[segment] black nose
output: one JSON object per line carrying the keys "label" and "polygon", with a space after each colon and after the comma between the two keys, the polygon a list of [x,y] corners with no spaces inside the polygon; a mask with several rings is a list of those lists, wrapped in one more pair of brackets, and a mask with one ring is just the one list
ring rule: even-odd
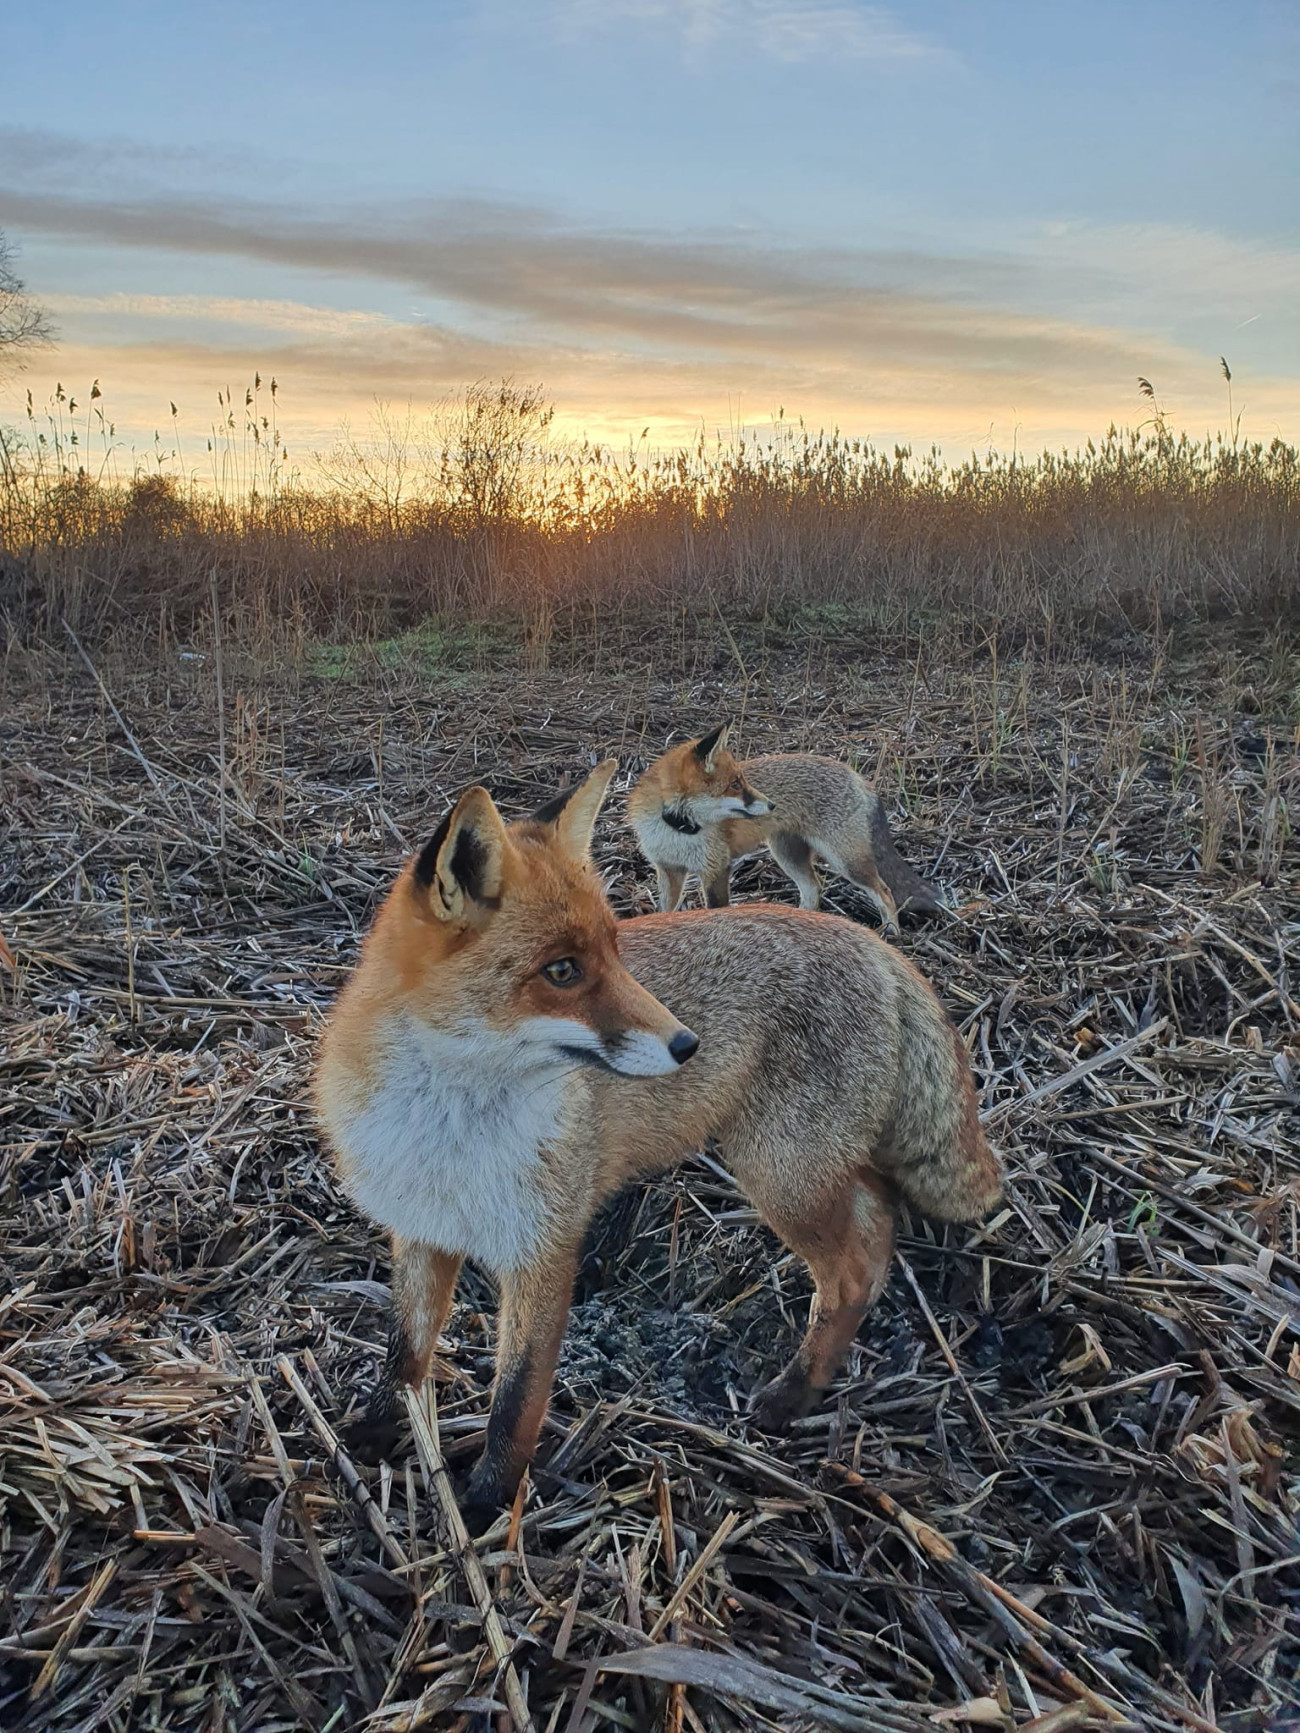
{"label": "black nose", "polygon": [[668,1044],[669,1053],[679,1065],[684,1063],[694,1055],[699,1046],[699,1038],[692,1032],[686,1029],[681,1029]]}

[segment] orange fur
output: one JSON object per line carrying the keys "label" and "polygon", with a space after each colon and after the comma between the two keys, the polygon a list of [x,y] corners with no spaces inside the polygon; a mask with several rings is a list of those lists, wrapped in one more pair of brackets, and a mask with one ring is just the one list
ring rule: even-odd
{"label": "orange fur", "polygon": [[792,1363],[757,1399],[759,1419],[775,1426],[806,1407],[834,1376],[861,1318],[883,1285],[892,1245],[895,1188],[945,1219],[971,1219],[993,1205],[1002,1167],[981,1135],[967,1053],[927,984],[907,960],[860,927],[833,917],[763,906],[615,922],[587,853],[590,830],[613,765],[605,765],[559,809],[506,828],[483,790],[469,790],[417,860],[407,865],[380,913],[326,1031],[316,1078],[317,1109],[346,1190],[395,1234],[395,1325],[388,1363],[368,1413],[382,1440],[396,1413],[399,1384],[424,1376],[463,1256],[488,1267],[501,1284],[498,1372],[485,1450],[471,1481],[469,1503],[484,1512],[510,1496],[536,1444],[564,1328],[580,1246],[594,1212],[628,1180],[664,1170],[712,1138],[766,1222],[809,1263],[816,1291],[808,1332]]}
{"label": "orange fur", "polygon": [[727,748],[725,727],[697,740],[677,744],[648,767],[628,798],[628,818],[644,854],[656,868],[662,909],[678,907],[690,874],[700,877],[708,907],[726,905],[732,862],[766,846],[799,889],[801,907],[816,909],[820,901],[819,860],[866,892],[888,926],[897,927],[900,909],[932,914],[941,907],[934,894],[896,850],[882,803],[859,775],[843,762],[807,754],[772,755],[739,762]]}

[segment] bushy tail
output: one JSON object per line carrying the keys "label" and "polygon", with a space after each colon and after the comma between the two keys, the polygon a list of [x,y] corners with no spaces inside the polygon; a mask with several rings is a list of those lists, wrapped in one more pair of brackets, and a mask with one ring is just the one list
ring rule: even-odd
{"label": "bushy tail", "polygon": [[935,892],[898,852],[891,833],[882,802],[873,793],[870,819],[871,841],[876,869],[892,894],[900,914],[934,914],[942,911],[943,906]]}
{"label": "bushy tail", "polygon": [[900,1022],[899,1086],[893,1127],[885,1148],[880,1151],[880,1164],[906,1198],[927,1214],[940,1220],[969,1221],[981,1218],[997,1203],[1003,1189],[1002,1159],[986,1140],[979,1122],[977,1098],[968,1055],[960,1037],[930,987],[913,968],[894,953],[900,972],[898,1005]]}

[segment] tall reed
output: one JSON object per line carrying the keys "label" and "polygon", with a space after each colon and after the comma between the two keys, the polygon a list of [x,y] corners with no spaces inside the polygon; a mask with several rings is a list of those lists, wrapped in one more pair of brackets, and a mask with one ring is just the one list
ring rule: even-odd
{"label": "tall reed", "polygon": [[1292,445],[1173,434],[1163,416],[1070,453],[974,457],[956,464],[779,421],[763,435],[663,452],[556,441],[543,393],[507,382],[471,386],[428,424],[382,411],[364,435],[343,434],[332,452],[300,467],[291,462],[275,420],[280,387],[256,379],[243,395],[222,393],[204,461],[182,447],[178,425],[143,463],[124,458],[96,387],[82,405],[60,389],[48,414],[0,441],[0,605],[11,626],[42,634],[63,618],[85,635],[146,618],[184,636],[208,614],[213,573],[233,630],[272,637],[287,629],[342,638],[394,632],[430,615],[477,618],[504,609],[523,614],[545,638],[564,610],[659,614],[707,601],[765,618],[814,609],[822,629],[958,617],[1049,640],[1240,615],[1286,620],[1300,611],[1300,455]]}

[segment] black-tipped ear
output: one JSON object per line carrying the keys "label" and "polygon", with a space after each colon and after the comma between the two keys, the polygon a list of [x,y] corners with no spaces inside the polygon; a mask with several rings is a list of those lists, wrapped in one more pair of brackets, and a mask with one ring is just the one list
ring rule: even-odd
{"label": "black-tipped ear", "polygon": [[533,822],[540,824],[554,823],[563,812],[580,785],[575,785],[558,793],[539,807],[530,815]]}
{"label": "black-tipped ear", "polygon": [[695,754],[708,768],[712,768],[712,763],[717,751],[726,744],[729,725],[725,723],[719,725],[696,742],[693,749]]}
{"label": "black-tipped ear", "polygon": [[446,843],[454,810],[454,806],[446,813],[432,836],[422,849],[414,864],[413,873],[414,882],[419,889],[427,890],[433,882],[438,858]]}
{"label": "black-tipped ear", "polygon": [[438,918],[452,920],[467,916],[470,906],[491,907],[500,892],[503,853],[505,841],[504,826],[488,793],[479,786],[465,791],[417,857],[412,871],[415,889],[428,895],[429,906]]}
{"label": "black-tipped ear", "polygon": [[[449,866],[451,876],[466,896],[481,902],[488,894],[488,850],[478,835],[468,828],[460,828],[450,853]],[[414,870],[415,883],[422,889],[428,889],[435,881],[438,860],[447,843],[452,815],[450,811],[417,859]]]}
{"label": "black-tipped ear", "polygon": [[581,859],[588,855],[593,827],[611,780],[617,769],[617,759],[610,758],[596,766],[584,781],[558,794],[533,813],[533,820],[538,823],[555,825],[557,842],[560,848],[575,858]]}

